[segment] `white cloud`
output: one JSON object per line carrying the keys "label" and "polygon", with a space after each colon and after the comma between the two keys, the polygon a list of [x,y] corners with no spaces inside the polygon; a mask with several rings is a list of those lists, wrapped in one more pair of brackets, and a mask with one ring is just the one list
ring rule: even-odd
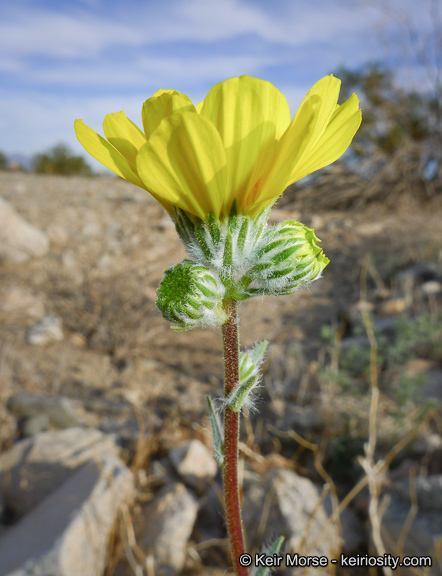
{"label": "white cloud", "polygon": [[[196,102],[202,99],[213,84],[226,78],[245,73],[272,80],[286,96],[293,113],[312,83],[321,76],[344,64],[351,67],[358,66],[380,54],[374,26],[381,21],[387,36],[398,24],[383,17],[383,7],[392,5],[401,14],[415,13],[413,23],[418,31],[428,30],[428,19],[412,0],[319,0],[312,2],[284,0],[273,3],[262,0],[171,0],[164,2],[129,0],[123,3],[101,0],[59,0],[54,10],[43,6],[43,0],[31,0],[24,10],[18,3],[4,3],[0,8],[0,70],[8,82],[2,82],[0,104],[6,113],[0,119],[0,139],[2,148],[8,151],[35,152],[62,140],[81,150],[75,139],[72,123],[76,117],[81,117],[96,130],[100,130],[104,114],[123,109],[139,125],[141,103],[160,87],[174,88],[186,93]],[[426,8],[432,0],[420,0]]]}
{"label": "white cloud", "polygon": [[22,10],[17,2],[17,12],[8,19],[4,17],[0,19],[0,51],[4,54],[9,54],[11,58],[43,56],[57,59],[64,58],[81,58],[90,57],[101,52],[110,45],[124,44],[131,46],[139,44],[143,41],[143,35],[131,26],[122,24],[117,21],[113,22],[104,17],[98,18],[84,13],[72,14],[66,14],[37,7],[26,10]]}

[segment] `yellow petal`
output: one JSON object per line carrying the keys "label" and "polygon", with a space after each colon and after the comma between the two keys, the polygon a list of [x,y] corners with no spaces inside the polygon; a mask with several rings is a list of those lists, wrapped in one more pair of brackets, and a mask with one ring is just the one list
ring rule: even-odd
{"label": "yellow petal", "polygon": [[322,100],[316,93],[304,99],[293,120],[275,147],[273,156],[269,157],[260,185],[253,198],[248,197],[248,204],[255,203],[268,202],[279,197],[284,192],[293,170],[310,144],[317,125],[317,118],[321,108]]}
{"label": "yellow petal", "polygon": [[236,199],[239,209],[262,172],[262,165],[271,153],[275,144],[290,122],[290,112],[285,98],[271,83],[247,76],[233,78],[214,86],[198,109],[201,116],[209,119],[218,130],[225,149],[228,169],[227,184],[227,205]]}
{"label": "yellow petal", "polygon": [[314,95],[321,97],[321,104],[317,112],[315,129],[311,141],[311,146],[312,148],[322,135],[327,127],[336,109],[338,100],[341,82],[340,80],[332,75],[329,75],[318,81],[309,91],[306,97],[306,100]]}
{"label": "yellow petal", "polygon": [[145,132],[147,139],[159,125],[163,118],[170,115],[179,110],[182,112],[187,111],[195,111],[194,105],[189,98],[185,95],[173,90],[159,90],[150,98],[144,102],[142,109],[142,119]]}
{"label": "yellow petal", "polygon": [[106,115],[103,124],[104,134],[108,140],[128,161],[133,172],[136,172],[136,155],[141,147],[146,143],[146,138],[139,128],[131,121],[126,116],[124,111]]}
{"label": "yellow petal", "polygon": [[128,161],[113,145],[108,142],[89,127],[81,120],[75,120],[75,131],[78,139],[88,153],[116,174],[140,187],[144,187],[142,182],[137,175],[132,169]]}
{"label": "yellow petal", "polygon": [[165,117],[137,155],[137,171],[146,188],[154,195],[205,220],[210,212],[217,218],[221,215],[226,185],[226,158],[220,137],[214,126],[205,118],[192,112],[182,112]]}
{"label": "yellow petal", "polygon": [[361,113],[357,96],[354,93],[346,102],[335,111],[331,120],[322,136],[302,159],[291,178],[292,182],[299,180],[309,174],[334,162],[344,154],[351,142],[361,123]]}

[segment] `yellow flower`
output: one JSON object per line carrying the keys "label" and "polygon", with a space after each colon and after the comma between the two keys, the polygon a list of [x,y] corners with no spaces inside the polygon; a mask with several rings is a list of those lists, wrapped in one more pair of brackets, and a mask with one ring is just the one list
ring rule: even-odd
{"label": "yellow flower", "polygon": [[253,216],[277,199],[290,184],[335,161],[346,151],[361,122],[358,97],[354,94],[342,105],[337,104],[341,81],[331,75],[320,79],[307,94],[292,120],[286,99],[271,83],[247,76],[233,78],[214,86],[203,101],[195,107],[187,96],[172,90],[160,90],[145,102],[142,109],[143,132],[121,112],[106,115],[103,126],[106,141],[80,120],[75,121],[76,137],[90,154],[121,177],[149,191],[171,215],[175,206],[205,221],[210,213],[217,219],[227,217],[235,199],[238,213]]}

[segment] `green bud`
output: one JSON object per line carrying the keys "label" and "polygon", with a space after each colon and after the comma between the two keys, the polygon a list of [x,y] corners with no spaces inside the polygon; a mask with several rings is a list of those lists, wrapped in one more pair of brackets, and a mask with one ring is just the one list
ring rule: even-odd
{"label": "green bud", "polygon": [[252,267],[247,273],[247,278],[250,282],[246,292],[250,295],[267,294],[281,295],[293,293],[300,286],[306,285],[320,277],[323,270],[329,262],[328,258],[323,254],[321,248],[317,246],[318,239],[313,230],[294,220],[288,220],[269,229],[264,233],[256,247],[256,256]]}
{"label": "green bud", "polygon": [[224,287],[218,277],[208,269],[189,260],[184,261],[166,270],[157,291],[157,297],[156,304],[165,319],[175,323],[174,330],[186,330],[205,325],[218,326],[223,324],[226,320],[226,315],[222,306],[222,302],[225,291]]}
{"label": "green bud", "polygon": [[240,352],[239,365],[239,381],[227,399],[227,403],[230,408],[235,411],[240,411],[244,406],[251,407],[250,393],[257,387],[260,381],[260,376],[259,369],[263,362],[265,352],[268,344],[267,340],[259,343],[251,350]]}

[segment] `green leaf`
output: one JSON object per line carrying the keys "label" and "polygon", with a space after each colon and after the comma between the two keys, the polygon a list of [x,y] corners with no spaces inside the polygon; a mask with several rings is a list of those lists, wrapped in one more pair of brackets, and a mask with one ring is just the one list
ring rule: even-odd
{"label": "green leaf", "polygon": [[223,435],[219,421],[214,408],[212,400],[209,395],[205,395],[206,399],[209,409],[209,414],[211,423],[213,439],[214,451],[215,457],[219,466],[223,466],[224,456],[224,440]]}
{"label": "green leaf", "polygon": [[[280,536],[265,552],[266,556],[270,557],[279,552],[284,541],[284,537]],[[270,572],[271,568],[269,567],[257,567],[252,572],[251,576],[267,576]]]}
{"label": "green leaf", "polygon": [[244,404],[248,396],[258,381],[258,375],[253,375],[243,384],[238,387],[238,388],[233,390],[228,399],[228,404],[232,410],[236,412],[240,411]]}
{"label": "green leaf", "polygon": [[266,351],[268,345],[268,341],[267,340],[263,340],[263,341],[257,344],[253,350],[251,356],[256,365],[260,365],[262,362],[263,357]]}

